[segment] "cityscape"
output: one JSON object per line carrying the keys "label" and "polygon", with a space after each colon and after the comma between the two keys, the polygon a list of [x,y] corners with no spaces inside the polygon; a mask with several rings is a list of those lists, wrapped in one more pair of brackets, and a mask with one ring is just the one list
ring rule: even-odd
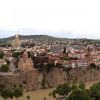
{"label": "cityscape", "polygon": [[100,100],[100,0],[0,0],[0,100]]}
{"label": "cityscape", "polygon": [[[73,39],[61,38],[53,37],[45,35],[30,35],[25,36],[19,35],[18,33],[14,36],[10,37],[1,39],[0,42],[0,86],[1,90],[6,88],[10,91],[14,91],[15,93],[15,98],[18,98],[24,95],[23,91],[27,93],[34,91],[45,90],[51,89],[49,94],[53,95],[54,96],[50,99],[56,98],[58,100],[65,100],[64,98],[67,96],[66,93],[56,97],[56,93],[60,95],[59,92],[55,93],[53,89],[58,86],[59,87],[62,83],[62,87],[64,84],[65,86],[64,90],[60,90],[63,94],[63,91],[68,91],[70,92],[72,90],[66,90],[67,88],[68,89],[67,85],[71,88],[69,84],[73,84],[72,87],[77,88],[79,87],[76,84],[85,88],[85,83],[91,84],[89,87],[94,83],[99,82],[100,80],[100,41],[98,40],[86,39]],[[41,97],[43,100],[50,100],[48,96],[46,97],[42,97],[42,94]],[[4,98],[10,98],[9,96],[7,97],[6,96],[2,94],[2,90],[0,95]],[[27,94],[26,99],[31,100],[31,96]],[[16,97],[16,91],[20,93],[19,94],[18,97]],[[6,95],[7,90],[3,92],[5,93]],[[34,95],[32,99],[33,100],[34,99]]]}

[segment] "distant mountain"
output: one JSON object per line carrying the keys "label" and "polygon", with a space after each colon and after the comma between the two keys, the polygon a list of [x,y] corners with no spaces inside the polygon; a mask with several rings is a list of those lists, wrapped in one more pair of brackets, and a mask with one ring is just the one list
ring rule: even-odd
{"label": "distant mountain", "polygon": [[[84,38],[80,39],[81,38],[77,39],[79,38],[74,39],[68,38],[62,38],[56,37],[45,35],[19,35],[19,38],[22,40],[31,40],[29,39],[38,40],[36,41],[41,40],[73,40],[77,41],[78,40],[92,43],[93,42],[99,42],[100,44],[100,40],[88,39]],[[10,41],[15,39],[15,36],[10,36],[12,37],[4,38],[0,39],[2,41],[7,41],[5,42]]]}
{"label": "distant mountain", "polygon": [[[28,39],[29,41],[30,39],[37,40],[50,40],[61,39],[65,39],[63,38],[59,38],[51,36],[45,35],[19,35],[19,38],[22,40]],[[15,36],[13,36],[6,38],[2,38],[1,40],[9,41],[15,39]]]}

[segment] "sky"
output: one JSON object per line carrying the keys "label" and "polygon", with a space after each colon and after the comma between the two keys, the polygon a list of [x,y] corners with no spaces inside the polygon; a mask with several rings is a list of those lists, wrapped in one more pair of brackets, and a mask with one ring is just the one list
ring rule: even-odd
{"label": "sky", "polygon": [[75,38],[89,38],[100,39],[100,0],[0,0],[0,38],[7,37],[16,34],[18,31],[20,35],[21,34],[27,35],[31,34],[45,34],[54,36],[58,37]]}

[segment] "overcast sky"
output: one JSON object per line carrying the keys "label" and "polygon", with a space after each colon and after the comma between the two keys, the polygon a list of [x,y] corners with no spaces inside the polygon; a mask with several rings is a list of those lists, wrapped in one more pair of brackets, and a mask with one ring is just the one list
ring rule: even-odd
{"label": "overcast sky", "polygon": [[16,34],[16,33],[18,30],[20,34],[45,34],[62,37],[70,37],[77,38],[75,37],[86,38],[100,38],[100,0],[0,0],[0,38]]}

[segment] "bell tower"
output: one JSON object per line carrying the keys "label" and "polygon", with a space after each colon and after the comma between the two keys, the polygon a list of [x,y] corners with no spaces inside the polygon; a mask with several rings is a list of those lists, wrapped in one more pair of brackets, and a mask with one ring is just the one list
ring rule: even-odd
{"label": "bell tower", "polygon": [[16,33],[15,38],[12,42],[12,46],[16,48],[19,48],[21,43],[20,44],[20,39],[17,31],[17,35]]}

